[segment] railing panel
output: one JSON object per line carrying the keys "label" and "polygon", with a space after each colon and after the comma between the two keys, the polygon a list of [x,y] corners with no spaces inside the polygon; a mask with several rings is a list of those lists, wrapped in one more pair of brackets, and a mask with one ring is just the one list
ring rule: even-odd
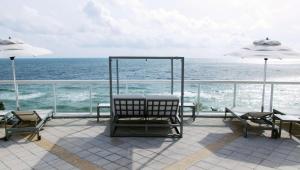
{"label": "railing panel", "polygon": [[262,100],[261,96],[262,92],[262,85],[252,84],[238,84],[237,87],[236,103],[236,107],[240,107],[252,109],[260,110],[261,106],[261,102]]}
{"label": "railing panel", "polygon": [[[104,83],[100,84],[93,84],[92,87],[93,91],[92,89],[92,112],[95,113],[97,112],[96,107],[98,103],[109,103],[109,88],[108,84],[103,84]],[[109,110],[105,109],[107,110],[101,110],[104,112],[109,112]]]}
{"label": "railing panel", "polygon": [[232,106],[233,96],[233,88],[232,84],[228,84],[214,83],[213,84],[207,83],[202,83],[201,85],[200,98],[200,111],[223,111],[225,106],[230,107]]}
{"label": "railing panel", "polygon": [[284,109],[289,109],[300,110],[300,86],[294,85],[276,85],[274,86],[273,103],[273,108],[280,109],[280,108],[286,110]]}
{"label": "railing panel", "polygon": [[[80,112],[95,113],[97,103],[109,103],[109,88],[107,80],[18,80],[19,88],[21,109],[53,109],[57,108],[57,112]],[[262,81],[258,81],[208,80],[185,80],[185,102],[194,102],[201,105],[201,111],[211,111],[213,109],[221,112],[225,106],[230,107],[235,105],[238,107],[260,108],[261,104]],[[300,109],[300,82],[267,82],[265,102],[265,107],[268,111],[274,103],[274,108],[291,108]],[[170,80],[120,80],[120,94],[134,93],[151,94],[170,94]],[[7,109],[15,109],[15,95],[12,83],[14,82],[7,80],[0,80],[0,101],[3,101]],[[180,95],[180,81],[174,80],[174,95]],[[273,84],[273,92],[271,84]],[[117,83],[113,82],[114,86]]]}
{"label": "railing panel", "polygon": [[57,84],[56,87],[56,99],[57,107],[56,105],[57,111],[58,113],[69,112],[75,112],[73,113],[80,112],[86,112],[86,113],[90,112],[90,105],[89,86],[91,85],[85,84],[75,84],[77,85],[71,84],[68,85],[64,84]]}
{"label": "railing panel", "polygon": [[[50,84],[45,85],[29,84],[20,84],[19,86],[18,84],[19,96],[19,103],[21,110],[25,110],[40,109],[53,109],[52,85]],[[16,100],[14,91],[14,87],[11,85],[0,85],[0,101],[3,101],[5,105],[6,109],[13,110],[17,109],[16,108]]]}

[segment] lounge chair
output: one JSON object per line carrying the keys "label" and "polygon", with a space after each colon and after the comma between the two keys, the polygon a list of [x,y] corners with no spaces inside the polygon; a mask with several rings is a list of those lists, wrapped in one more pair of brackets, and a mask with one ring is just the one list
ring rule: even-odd
{"label": "lounge chair", "polygon": [[39,141],[41,137],[39,133],[42,128],[53,113],[53,111],[51,110],[36,110],[34,111],[13,111],[9,112],[12,114],[8,114],[5,119],[5,140],[9,140],[7,139],[14,134],[32,133],[37,135]]}
{"label": "lounge chair", "polygon": [[[271,112],[250,111],[248,110],[250,109],[240,108],[227,108],[226,106],[225,111],[225,120],[227,117],[227,113],[230,113],[242,123],[243,127],[244,138],[245,137],[247,137],[249,128],[251,127],[248,121],[250,121],[254,123],[259,124],[260,129],[267,130],[272,130],[272,137],[276,138],[278,136],[278,132],[273,123],[273,113]],[[265,125],[266,126],[261,126],[261,125]]]}

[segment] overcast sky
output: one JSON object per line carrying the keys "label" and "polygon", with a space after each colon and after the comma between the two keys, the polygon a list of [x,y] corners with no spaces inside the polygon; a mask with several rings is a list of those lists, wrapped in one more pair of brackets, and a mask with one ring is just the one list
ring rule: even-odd
{"label": "overcast sky", "polygon": [[0,9],[0,38],[16,37],[36,46],[47,48],[53,51],[52,57],[103,57],[111,55],[170,55],[196,57],[218,57],[242,46],[250,44],[254,40],[270,37],[272,39],[281,41],[285,45],[300,51],[300,6],[300,1],[296,0],[192,0],[75,0],[1,0]]}

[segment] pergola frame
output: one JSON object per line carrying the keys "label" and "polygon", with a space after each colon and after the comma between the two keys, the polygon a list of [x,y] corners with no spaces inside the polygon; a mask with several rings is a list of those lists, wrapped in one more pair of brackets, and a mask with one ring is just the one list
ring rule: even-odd
{"label": "pergola frame", "polygon": [[[173,61],[176,60],[180,60],[181,62],[181,91],[180,102],[181,106],[183,106],[184,100],[184,57],[174,56],[109,56],[109,76],[110,96],[110,105],[113,106],[113,90],[112,69],[112,63],[114,59],[116,62],[116,72],[117,94],[119,94],[119,60],[135,60],[139,59],[140,60],[155,59],[159,60],[166,59],[171,61],[171,94],[173,94],[174,90],[174,69],[173,65],[174,65]],[[177,137],[182,137],[183,133],[183,107],[179,107],[179,115],[180,123],[179,121],[180,130],[178,134],[179,136]],[[113,121],[113,109],[114,108],[110,109],[110,118],[111,120],[110,122],[112,125]],[[152,125],[150,124],[146,126],[152,127],[151,126],[157,127],[157,123]],[[111,137],[113,133],[113,131],[112,126],[110,126],[111,128]]]}

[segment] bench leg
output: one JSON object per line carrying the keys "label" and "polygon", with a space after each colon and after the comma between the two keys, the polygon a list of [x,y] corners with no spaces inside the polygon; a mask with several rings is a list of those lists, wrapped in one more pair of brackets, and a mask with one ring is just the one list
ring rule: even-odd
{"label": "bench leg", "polygon": [[100,112],[100,108],[98,106],[97,108],[97,122],[99,122]]}
{"label": "bench leg", "polygon": [[228,119],[227,118],[227,113],[228,111],[226,107],[225,109],[224,116],[224,120]]}
{"label": "bench leg", "polygon": [[243,130],[244,132],[244,137],[247,138],[248,133],[248,129],[247,125],[245,125]]}
{"label": "bench leg", "polygon": [[290,122],[289,129],[290,137],[292,133],[292,122]]}
{"label": "bench leg", "polygon": [[282,125],[282,121],[280,119],[279,131],[279,135],[278,133],[279,139],[281,136]]}
{"label": "bench leg", "polygon": [[193,121],[195,121],[195,117],[196,119],[195,114],[195,107],[193,107],[192,110],[193,114],[192,112],[193,116]]}

